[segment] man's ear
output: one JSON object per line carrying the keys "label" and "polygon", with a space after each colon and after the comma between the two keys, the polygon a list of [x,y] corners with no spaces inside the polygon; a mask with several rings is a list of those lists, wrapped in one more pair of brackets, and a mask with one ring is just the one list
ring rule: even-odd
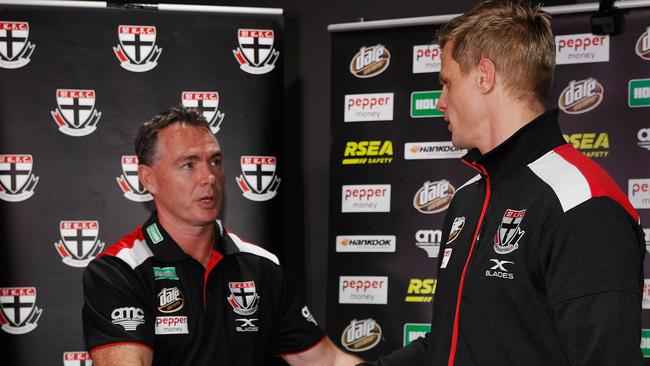
{"label": "man's ear", "polygon": [[496,73],[496,68],[494,64],[490,59],[486,58],[482,58],[479,62],[477,66],[477,86],[481,92],[481,93],[486,94],[490,92],[494,89],[495,85]]}
{"label": "man's ear", "polygon": [[157,194],[157,183],[155,174],[152,168],[146,165],[140,164],[138,167],[138,177],[142,185],[152,194]]}

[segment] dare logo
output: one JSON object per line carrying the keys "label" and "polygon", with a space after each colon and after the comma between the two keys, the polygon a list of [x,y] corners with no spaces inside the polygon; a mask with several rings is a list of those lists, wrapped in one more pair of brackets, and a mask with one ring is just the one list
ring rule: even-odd
{"label": "dare logo", "polygon": [[411,278],[409,284],[407,291],[407,294],[405,298],[405,302],[415,302],[419,303],[426,302],[432,302],[433,296],[435,293],[437,282],[437,280],[429,278],[425,279],[415,278]]}
{"label": "dare logo", "polygon": [[392,162],[393,150],[393,145],[391,140],[377,140],[365,141],[347,141],[342,162],[343,165],[379,164],[388,164]]}
{"label": "dare logo", "polygon": [[638,56],[645,60],[650,60],[650,27],[648,27],[644,33],[640,36],[636,43],[635,47],[635,51]]}
{"label": "dare logo", "polygon": [[455,189],[448,180],[444,179],[437,181],[425,181],[420,189],[416,193],[413,199],[413,206],[420,212],[426,214],[432,214],[441,212],[447,209],[455,192]]}
{"label": "dare logo", "polygon": [[390,53],[386,47],[380,44],[368,47],[364,46],[355,54],[350,63],[350,71],[356,78],[370,78],[378,75],[387,69],[390,63]]}
{"label": "dare logo", "polygon": [[28,41],[30,27],[28,22],[20,21],[4,21],[0,20],[0,68],[9,69],[16,69],[25,66],[31,61],[30,58],[36,46]]}
{"label": "dare logo", "polygon": [[371,349],[377,345],[382,338],[382,331],[380,325],[373,319],[369,318],[361,320],[353,319],[350,323],[344,330],[341,336],[341,343],[344,348],[352,352],[362,352]]}
{"label": "dare logo", "polygon": [[574,148],[580,150],[585,155],[592,158],[607,157],[609,153],[609,149],[610,145],[609,140],[609,135],[604,132],[589,132],[585,133],[563,134],[564,137],[567,142],[572,144]]}
{"label": "dare logo", "polygon": [[558,102],[559,108],[568,114],[578,114],[585,113],[594,109],[602,102],[604,94],[604,88],[594,77],[582,80],[572,80],[566,88],[561,92]]}

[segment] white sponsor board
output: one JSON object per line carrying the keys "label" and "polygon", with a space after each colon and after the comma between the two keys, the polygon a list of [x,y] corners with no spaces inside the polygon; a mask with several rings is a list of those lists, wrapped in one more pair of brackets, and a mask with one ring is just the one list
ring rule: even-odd
{"label": "white sponsor board", "polygon": [[174,334],[189,334],[187,316],[160,316],[155,319],[155,335]]}
{"label": "white sponsor board", "polygon": [[599,62],[609,62],[610,49],[609,36],[601,35],[595,35],[588,33],[582,34],[560,35],[555,37],[556,53],[556,65],[569,64],[592,63]]}
{"label": "white sponsor board", "polygon": [[339,281],[339,304],[387,304],[388,277],[384,276],[340,276]]}
{"label": "white sponsor board", "polygon": [[451,141],[434,141],[432,142],[409,142],[404,144],[404,160],[411,160],[434,159],[451,159],[460,158],[469,152],[467,149],[458,149],[454,147]]}
{"label": "white sponsor board", "polygon": [[441,68],[441,50],[438,44],[428,44],[424,45],[417,45],[413,46],[413,66],[412,71],[414,74],[419,73],[432,73],[439,72]]}
{"label": "white sponsor board", "polygon": [[373,93],[369,94],[353,94],[345,95],[344,110],[344,122],[384,121],[389,121],[393,120],[393,113],[394,93]]}
{"label": "white sponsor board", "polygon": [[371,185],[342,185],[342,191],[341,212],[345,213],[364,212],[390,212],[391,189],[391,185],[379,184]]}
{"label": "white sponsor board", "polygon": [[650,208],[650,179],[629,179],[628,182],[628,197],[633,206],[638,209],[646,209]]}
{"label": "white sponsor board", "polygon": [[392,235],[341,235],[336,237],[336,252],[396,252],[396,236]]}

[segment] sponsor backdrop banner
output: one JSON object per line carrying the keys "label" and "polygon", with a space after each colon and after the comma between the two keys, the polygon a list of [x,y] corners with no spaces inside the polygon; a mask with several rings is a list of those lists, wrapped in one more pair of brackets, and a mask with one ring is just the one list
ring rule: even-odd
{"label": "sponsor backdrop banner", "polygon": [[225,192],[224,224],[247,240],[275,250],[282,242],[283,194],[282,171],[298,168],[283,166],[282,148],[282,67],[282,16],[150,11],[138,10],[4,6],[0,7],[0,227],[0,342],[3,346],[3,364],[28,365],[90,365],[81,333],[82,270],[97,254],[144,222],[153,208],[151,197],[137,180],[133,141],[141,123],[169,106],[181,104],[202,109],[225,154]]}
{"label": "sponsor backdrop banner", "polygon": [[[339,345],[367,359],[374,359],[398,348],[425,334],[430,327],[432,302],[435,297],[437,267],[440,245],[454,238],[442,238],[441,227],[448,204],[455,191],[476,174],[458,160],[467,152],[453,148],[443,114],[434,108],[442,90],[437,78],[440,67],[440,49],[432,41],[438,25],[332,32],[332,91],[330,217],[327,332]],[[650,246],[650,23],[650,8],[627,10],[624,34],[616,36],[595,36],[590,31],[590,13],[555,15],[553,25],[556,38],[557,64],[555,82],[547,107],[560,109],[560,123],[567,141],[605,167],[629,197],[641,216],[646,242]],[[643,309],[643,353],[650,358],[650,285],[645,285]],[[454,228],[460,230],[464,222],[454,222]]]}

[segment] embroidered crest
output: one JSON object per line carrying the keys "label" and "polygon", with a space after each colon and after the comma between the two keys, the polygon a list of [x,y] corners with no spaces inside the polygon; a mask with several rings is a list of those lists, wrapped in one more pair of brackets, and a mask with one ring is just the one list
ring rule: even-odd
{"label": "embroidered crest", "polygon": [[503,216],[494,238],[494,249],[497,254],[505,254],[515,251],[519,246],[519,242],[525,233],[526,232],[519,227],[525,215],[526,210],[515,210],[507,209]]}

